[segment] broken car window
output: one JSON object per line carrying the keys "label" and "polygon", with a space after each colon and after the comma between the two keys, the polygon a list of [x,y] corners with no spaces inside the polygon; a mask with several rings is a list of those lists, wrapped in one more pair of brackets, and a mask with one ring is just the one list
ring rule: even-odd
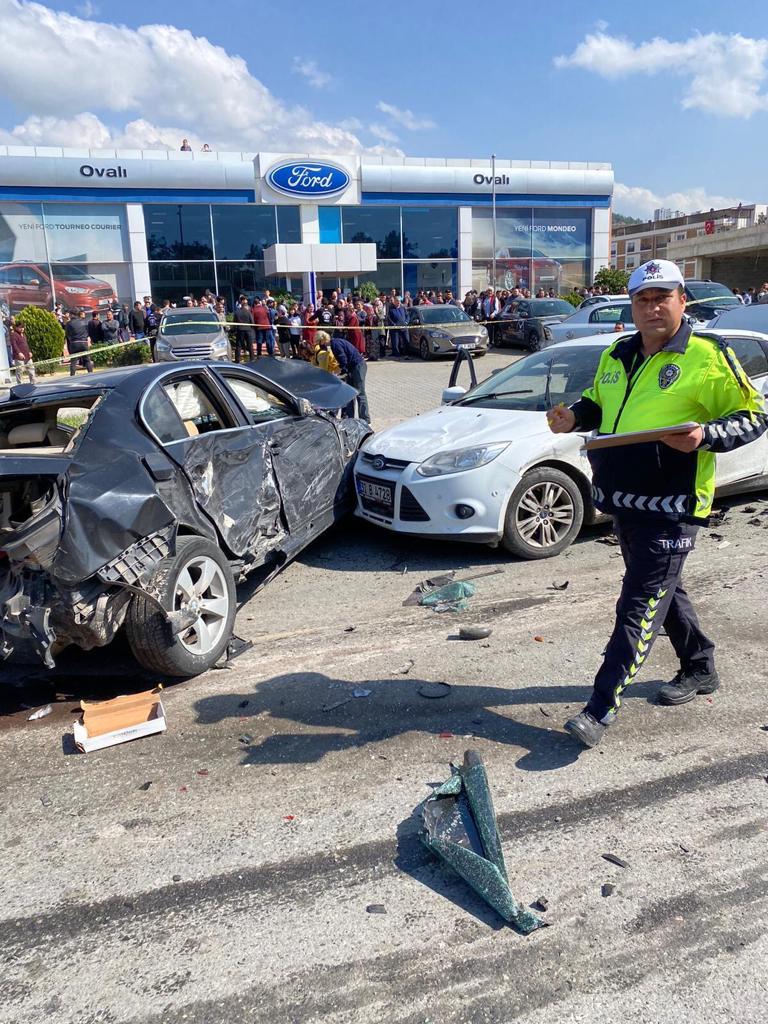
{"label": "broken car window", "polygon": [[84,431],[91,415],[100,400],[100,394],[89,398],[80,397],[75,401],[63,400],[23,407],[0,417],[0,451],[22,453],[33,455],[69,454]]}
{"label": "broken car window", "polygon": [[224,422],[203,389],[194,380],[186,379],[174,381],[164,385],[163,389],[179,415],[188,437],[227,428],[228,424]]}
{"label": "broken car window", "polygon": [[226,381],[245,409],[252,423],[257,424],[287,417],[294,412],[289,405],[281,399],[252,382],[236,376],[224,375]]}
{"label": "broken car window", "polygon": [[146,426],[163,445],[175,441],[182,440],[189,436],[176,409],[164,389],[152,386],[143,404],[142,415]]}

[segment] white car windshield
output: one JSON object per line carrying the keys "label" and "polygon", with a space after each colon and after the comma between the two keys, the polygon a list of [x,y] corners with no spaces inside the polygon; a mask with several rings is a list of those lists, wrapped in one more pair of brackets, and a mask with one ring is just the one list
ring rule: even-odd
{"label": "white car windshield", "polygon": [[479,384],[455,404],[459,405],[468,404],[479,407],[520,411],[545,411],[548,407],[562,403],[568,406],[577,401],[593,381],[604,346],[554,346],[523,358]]}

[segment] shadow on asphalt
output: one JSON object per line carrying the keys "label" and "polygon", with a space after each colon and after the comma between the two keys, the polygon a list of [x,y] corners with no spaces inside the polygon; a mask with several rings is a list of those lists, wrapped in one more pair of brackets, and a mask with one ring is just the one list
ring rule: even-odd
{"label": "shadow on asphalt", "polygon": [[[469,684],[454,684],[446,698],[435,700],[420,696],[417,689],[427,681],[416,678],[366,679],[352,683],[312,672],[280,675],[257,684],[252,692],[208,696],[195,703],[198,724],[211,724],[237,718],[244,735],[249,733],[248,720],[254,718],[254,733],[264,732],[265,714],[279,723],[278,731],[262,739],[256,737],[244,747],[243,765],[317,764],[325,755],[358,748],[415,732],[427,743],[431,737],[446,739],[446,758],[456,754],[456,743],[467,745],[475,738],[526,749],[515,765],[526,771],[554,771],[573,763],[585,748],[560,729],[562,709],[546,713],[546,704],[570,705],[564,717],[582,708],[592,691],[590,686],[566,685],[525,686],[506,690]],[[529,705],[540,708],[542,725],[534,725],[505,716],[503,709]],[[624,699],[648,699],[654,691],[654,682],[635,685]],[[351,695],[356,687],[372,691],[368,697],[356,698]],[[302,731],[284,731],[287,723],[295,723]]]}

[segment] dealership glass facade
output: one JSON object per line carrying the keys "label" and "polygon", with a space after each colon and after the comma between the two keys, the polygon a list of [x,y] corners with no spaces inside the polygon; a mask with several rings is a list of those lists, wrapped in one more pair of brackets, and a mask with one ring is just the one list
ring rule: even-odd
{"label": "dealership glass facade", "polygon": [[[288,288],[301,295],[302,277],[267,278],[263,251],[276,243],[298,244],[302,241],[300,206],[236,202],[133,203],[140,222],[129,227],[126,203],[91,201],[78,202],[0,202],[0,295],[14,310],[31,303],[49,308],[56,299],[70,308],[101,308],[110,301],[131,302],[135,299],[130,248],[143,223],[152,297],[177,301],[187,294],[199,295],[207,288],[225,297],[231,306],[241,292],[251,296],[269,289]],[[560,293],[586,283],[590,274],[593,211],[588,207],[497,205],[495,224],[488,204],[470,207],[471,226],[463,220],[462,252],[459,243],[459,204],[417,205],[416,196],[401,204],[321,205],[316,208],[320,243],[373,243],[376,247],[377,270],[357,275],[318,274],[319,289],[351,288],[370,280],[383,292],[393,288],[413,294],[422,288],[458,290],[460,259],[464,283],[468,280],[470,265],[472,286],[480,290],[494,283],[499,287],[553,288]]]}

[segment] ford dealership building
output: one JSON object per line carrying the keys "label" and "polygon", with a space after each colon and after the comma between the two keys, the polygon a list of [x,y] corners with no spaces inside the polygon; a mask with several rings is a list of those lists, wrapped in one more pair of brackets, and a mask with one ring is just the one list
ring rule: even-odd
{"label": "ford dealership building", "polygon": [[176,301],[209,288],[232,303],[236,295],[283,287],[311,298],[321,289],[350,288],[370,279],[382,290],[415,291],[421,288],[451,288],[461,296],[471,288],[520,286],[565,291],[590,281],[599,268],[610,263],[609,219],[614,174],[609,164],[485,159],[402,158],[388,156],[65,149],[0,146],[0,296],[14,309],[30,303],[48,306],[56,299],[69,308],[97,309],[117,298],[126,303],[146,294]]}

